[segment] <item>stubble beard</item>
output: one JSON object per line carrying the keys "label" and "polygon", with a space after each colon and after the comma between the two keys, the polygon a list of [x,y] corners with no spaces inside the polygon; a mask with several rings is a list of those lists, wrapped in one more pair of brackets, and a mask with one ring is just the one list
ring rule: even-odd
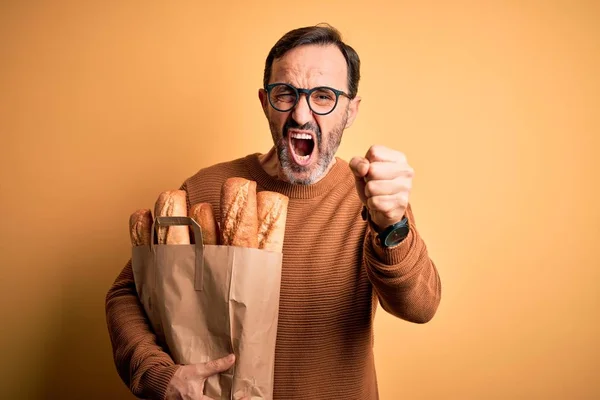
{"label": "stubble beard", "polygon": [[[331,163],[340,145],[347,119],[346,112],[341,122],[333,128],[324,141],[319,126],[310,122],[302,126],[300,126],[290,119],[281,130],[269,120],[269,124],[273,140],[276,147],[281,170],[287,181],[293,184],[308,185],[315,183],[321,179],[328,171]],[[315,134],[315,146],[318,150],[318,159],[309,166],[301,166],[295,163],[288,151],[288,128],[311,131]]]}

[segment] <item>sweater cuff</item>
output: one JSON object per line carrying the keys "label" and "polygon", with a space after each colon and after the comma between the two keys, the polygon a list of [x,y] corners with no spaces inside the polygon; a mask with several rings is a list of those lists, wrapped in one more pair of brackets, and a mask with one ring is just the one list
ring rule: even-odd
{"label": "sweater cuff", "polygon": [[182,366],[180,365],[177,364],[168,366],[157,365],[147,370],[144,379],[144,386],[148,388],[148,392],[152,393],[154,398],[162,400],[165,398],[167,387],[176,371]]}
{"label": "sweater cuff", "polygon": [[369,226],[368,239],[374,254],[380,263],[390,266],[399,264],[403,262],[409,254],[414,239],[413,226],[409,231],[408,235],[396,246],[386,248],[382,246],[377,238],[377,234]]}
{"label": "sweater cuff", "polygon": [[409,218],[409,233],[400,243],[392,247],[383,247],[378,238],[378,234],[375,230],[369,215],[369,212],[366,206],[363,206],[361,212],[362,219],[367,222],[367,239],[374,254],[379,262],[389,266],[400,264],[406,257],[410,249],[409,243],[413,241],[413,232],[414,228]]}
{"label": "sweater cuff", "polygon": [[388,248],[383,247],[377,243],[376,233],[368,227],[367,238],[365,245],[365,254],[368,265],[380,274],[387,276],[404,276],[412,274],[415,267],[419,260],[422,244],[411,221],[410,231],[406,238],[396,246]]}

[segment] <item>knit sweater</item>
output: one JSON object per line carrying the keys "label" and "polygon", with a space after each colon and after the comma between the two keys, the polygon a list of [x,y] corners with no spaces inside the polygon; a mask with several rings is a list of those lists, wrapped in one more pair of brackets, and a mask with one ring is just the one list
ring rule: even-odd
{"label": "knit sweater", "polygon": [[[229,177],[237,176],[256,181],[257,191],[268,190],[288,195],[289,201],[284,243],[278,327],[275,353],[274,400],[314,399],[378,399],[378,392],[373,350],[373,322],[377,305],[398,318],[415,323],[425,323],[434,316],[441,298],[441,284],[435,265],[429,257],[424,241],[418,234],[410,204],[406,212],[411,228],[408,236],[396,247],[386,249],[379,247],[370,228],[361,215],[362,207],[348,163],[338,158],[329,173],[317,183],[310,185],[294,185],[276,179],[266,173],[260,164],[257,153],[202,169],[186,180],[181,187],[188,193],[188,205],[203,202],[211,203],[219,219],[220,186]],[[157,340],[150,327],[136,293],[130,260],[109,290],[106,299],[106,315],[116,368],[122,380],[136,396],[148,399],[163,399],[167,385],[178,366]]]}

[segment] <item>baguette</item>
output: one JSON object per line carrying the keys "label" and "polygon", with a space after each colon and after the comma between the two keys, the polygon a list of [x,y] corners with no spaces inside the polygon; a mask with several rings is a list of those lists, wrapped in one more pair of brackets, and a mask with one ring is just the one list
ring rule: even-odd
{"label": "baguette", "polygon": [[[188,216],[187,210],[186,193],[183,189],[161,192],[155,204],[155,216],[182,216],[184,217]],[[190,244],[189,226],[167,226],[167,227],[157,227],[157,238],[158,244]]]}
{"label": "baguette", "polygon": [[235,246],[253,248],[258,248],[258,225],[256,195],[256,182],[241,178],[234,177],[226,180],[223,184],[221,190],[220,208],[221,212],[221,244],[227,246]]}
{"label": "baguette", "polygon": [[201,228],[203,243],[205,245],[218,245],[219,237],[219,227],[212,207],[210,203],[198,203],[190,206],[189,217],[196,221]]}
{"label": "baguette", "polygon": [[132,246],[150,245],[151,231],[153,222],[151,210],[149,209],[139,209],[130,215],[129,221],[130,237]]}
{"label": "baguette", "polygon": [[257,192],[257,209],[259,222],[258,237],[258,248],[261,249],[282,253],[289,198],[283,194],[267,191]]}

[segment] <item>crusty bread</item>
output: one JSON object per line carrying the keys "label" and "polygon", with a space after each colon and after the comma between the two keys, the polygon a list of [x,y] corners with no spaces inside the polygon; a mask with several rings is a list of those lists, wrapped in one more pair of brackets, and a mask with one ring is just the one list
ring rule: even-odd
{"label": "crusty bread", "polygon": [[219,227],[212,207],[210,203],[198,203],[190,206],[189,217],[196,221],[201,228],[202,232],[203,245],[218,245],[219,237]]}
{"label": "crusty bread", "polygon": [[254,248],[258,248],[258,225],[256,195],[256,182],[242,178],[234,177],[226,180],[222,186],[221,191],[220,207],[221,213],[221,227],[221,245]]}
{"label": "crusty bread", "polygon": [[[183,190],[171,190],[160,193],[155,205],[155,216],[179,216],[188,217],[187,211],[186,192]],[[170,226],[166,227],[157,227],[157,239],[159,244],[190,244],[189,226]]]}
{"label": "crusty bread", "polygon": [[132,246],[150,245],[151,232],[153,220],[151,210],[149,209],[139,209],[130,215],[129,221],[130,237]]}
{"label": "crusty bread", "polygon": [[283,250],[283,245],[287,215],[287,209],[289,201],[288,197],[279,193],[267,191],[257,192],[257,209],[259,222],[258,237],[258,248],[281,253]]}

